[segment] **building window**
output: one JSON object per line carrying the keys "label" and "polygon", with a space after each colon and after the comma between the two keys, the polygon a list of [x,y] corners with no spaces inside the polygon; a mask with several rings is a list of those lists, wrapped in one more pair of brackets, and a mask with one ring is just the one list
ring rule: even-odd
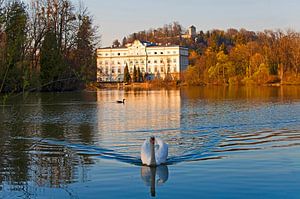
{"label": "building window", "polygon": [[161,72],[164,72],[164,68],[162,66],[161,68]]}
{"label": "building window", "polygon": [[173,51],[173,54],[176,54],[176,51]]}
{"label": "building window", "polygon": [[113,66],[111,71],[113,75],[115,72],[115,70]]}
{"label": "building window", "polygon": [[154,54],[157,54],[157,52],[154,52]]}
{"label": "building window", "polygon": [[160,63],[163,63],[163,60],[160,60]]}
{"label": "building window", "polygon": [[168,51],[167,54],[170,54],[170,51]]}
{"label": "building window", "polygon": [[163,54],[163,52],[160,53]]}
{"label": "building window", "polygon": [[173,59],[173,62],[176,63],[178,61],[175,59]]}
{"label": "building window", "polygon": [[151,63],[150,59],[148,62],[149,63]]}
{"label": "building window", "polygon": [[133,68],[131,66],[130,68],[130,73],[132,73],[133,72]]}
{"label": "building window", "polygon": [[157,63],[157,60],[154,60],[154,63]]}
{"label": "building window", "polygon": [[177,72],[176,67],[174,67],[173,70],[173,72]]}
{"label": "building window", "polygon": [[155,72],[157,72],[157,67],[155,67]]}
{"label": "building window", "polygon": [[103,62],[101,61],[99,61],[99,65],[102,65]]}
{"label": "building window", "polygon": [[142,60],[141,63],[144,64],[144,60]]}
{"label": "building window", "polygon": [[121,68],[119,67],[118,69],[118,73],[121,73]]}
{"label": "building window", "polygon": [[167,72],[170,72],[170,67],[168,65]]}
{"label": "building window", "polygon": [[120,65],[121,64],[120,61],[116,62]]}
{"label": "building window", "polygon": [[120,54],[122,53],[118,53],[118,56],[122,55]]}
{"label": "building window", "polygon": [[143,66],[141,69],[142,72],[145,72],[145,70]]}
{"label": "building window", "polygon": [[151,68],[148,68],[148,72],[151,73]]}
{"label": "building window", "polygon": [[105,56],[108,56],[108,53],[106,53]]}
{"label": "building window", "polygon": [[138,61],[135,61],[136,64],[138,64]]}

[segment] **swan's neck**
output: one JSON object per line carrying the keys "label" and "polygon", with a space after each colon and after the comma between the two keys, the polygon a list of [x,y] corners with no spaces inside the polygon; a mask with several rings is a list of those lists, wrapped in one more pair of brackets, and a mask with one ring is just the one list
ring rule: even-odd
{"label": "swan's neck", "polygon": [[150,166],[156,166],[155,154],[155,150],[154,143],[150,142],[150,154],[151,152]]}

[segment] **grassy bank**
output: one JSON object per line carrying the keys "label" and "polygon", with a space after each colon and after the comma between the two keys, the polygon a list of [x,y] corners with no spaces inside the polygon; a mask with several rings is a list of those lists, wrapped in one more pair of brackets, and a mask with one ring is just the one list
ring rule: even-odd
{"label": "grassy bank", "polygon": [[119,82],[121,83],[115,82],[108,82],[110,83],[102,82],[98,82],[87,84],[86,87],[87,90],[109,89],[141,89],[145,90],[150,89],[158,89],[162,88],[171,89],[178,88],[182,85],[177,81],[168,81],[158,80],[155,80],[151,81],[142,82],[134,83],[125,83]]}

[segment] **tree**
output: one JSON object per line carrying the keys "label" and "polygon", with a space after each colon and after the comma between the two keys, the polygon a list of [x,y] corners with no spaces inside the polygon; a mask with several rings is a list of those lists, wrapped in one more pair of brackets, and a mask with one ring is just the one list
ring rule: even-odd
{"label": "tree", "polygon": [[125,36],[122,41],[122,47],[125,47],[127,43],[127,38]]}
{"label": "tree", "polygon": [[82,16],[79,28],[77,35],[76,43],[75,58],[75,64],[78,71],[80,75],[83,80],[92,81],[96,79],[96,66],[95,49],[94,45],[93,40],[95,34],[93,29],[92,26],[92,22],[89,16]]}
{"label": "tree", "polygon": [[126,65],[124,69],[124,81],[125,83],[129,83],[131,79],[127,64]]}
{"label": "tree", "polygon": [[295,33],[293,38],[292,53],[292,60],[293,68],[296,74],[296,76],[297,78],[300,70],[300,35],[299,33]]}
{"label": "tree", "polygon": [[5,64],[4,70],[1,71],[5,74],[1,74],[2,78],[3,77],[0,89],[0,92],[5,91],[21,91],[27,83],[24,82],[29,78],[26,75],[26,70],[28,70],[28,67],[26,67],[25,58],[26,53],[25,49],[26,45],[26,34],[27,20],[28,18],[25,6],[22,2],[14,1],[8,5],[5,18],[4,36],[2,32],[1,37],[5,37],[5,51],[4,49],[5,60],[4,64]]}
{"label": "tree", "polygon": [[247,75],[247,68],[248,70],[251,55],[249,52],[249,48],[244,44],[238,44],[231,50],[230,55],[230,60],[232,61],[233,67],[231,71],[231,76],[239,76],[241,77]]}
{"label": "tree", "polygon": [[6,63],[5,65],[6,59],[6,55],[5,51],[6,45],[6,35],[4,29],[3,30],[5,16],[4,15],[4,9],[3,4],[4,0],[0,0],[0,94],[2,90],[2,85],[4,85],[4,79],[1,78],[3,78],[6,71]]}
{"label": "tree", "polygon": [[143,75],[142,74],[140,70],[140,67],[138,67],[137,72],[137,82],[141,82],[142,80]]}
{"label": "tree", "polygon": [[115,48],[117,48],[121,46],[121,43],[116,39],[115,41],[114,39],[112,46]]}
{"label": "tree", "polygon": [[47,33],[46,32],[45,38],[42,44],[41,53],[40,64],[41,66],[40,79],[42,86],[42,90],[45,91],[59,91],[64,89],[63,85],[62,83],[66,67],[59,49],[57,36],[56,35],[54,31],[50,29]]}
{"label": "tree", "polygon": [[133,75],[133,79],[132,77],[133,81],[133,82],[137,82],[138,81],[137,70],[135,66],[134,65]]}
{"label": "tree", "polygon": [[228,81],[228,71],[232,68],[232,64],[229,60],[228,55],[227,55],[222,51],[221,51],[217,53],[217,62],[215,66],[210,68],[209,71],[210,76],[218,79],[218,81],[220,76],[222,77],[222,81],[223,83],[227,83]]}
{"label": "tree", "polygon": [[4,20],[4,10],[3,3],[4,5],[4,0],[0,0],[0,24],[2,24]]}

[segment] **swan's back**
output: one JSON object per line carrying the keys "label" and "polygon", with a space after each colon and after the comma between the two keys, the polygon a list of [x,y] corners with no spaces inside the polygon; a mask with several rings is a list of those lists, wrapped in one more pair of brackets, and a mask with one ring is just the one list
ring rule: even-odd
{"label": "swan's back", "polygon": [[160,138],[157,138],[155,139],[158,145],[157,146],[155,149],[156,164],[159,165],[165,163],[167,159],[168,153],[168,145],[161,140]]}
{"label": "swan's back", "polygon": [[[155,138],[155,155],[156,165],[159,165],[165,163],[167,159],[168,153],[168,145],[161,140],[160,138]],[[146,165],[150,165],[151,160],[150,141],[149,139],[146,139],[143,144],[141,148],[141,157],[142,163]]]}

